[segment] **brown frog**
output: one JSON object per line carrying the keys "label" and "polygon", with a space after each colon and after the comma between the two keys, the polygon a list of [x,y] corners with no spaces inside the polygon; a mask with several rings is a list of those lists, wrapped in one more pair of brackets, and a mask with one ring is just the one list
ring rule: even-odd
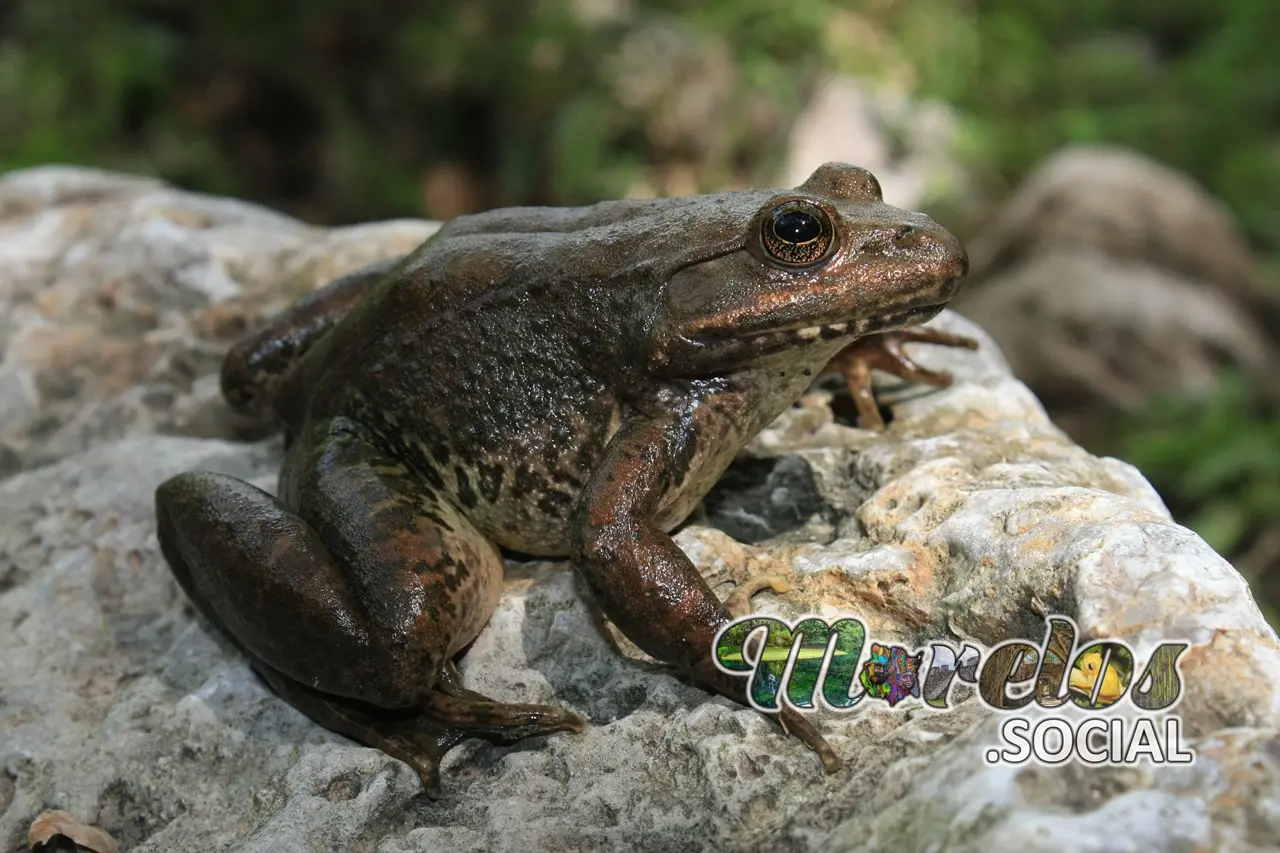
{"label": "brown frog", "polygon": [[[479,634],[500,598],[503,568],[499,547],[530,555],[570,556],[605,615],[645,652],[741,702],[747,684],[713,665],[712,638],[732,616],[670,536],[751,438],[798,398],[825,367],[843,370],[865,421],[879,423],[868,374],[872,366],[940,387],[950,377],[914,366],[900,348],[905,339],[973,347],[970,339],[908,327],[937,315],[967,270],[967,256],[957,239],[923,215],[885,205],[876,178],[861,168],[827,163],[795,190],[753,190],[675,199],[613,201],[582,208],[514,208],[455,219],[408,256],[342,278],[287,310],[270,328],[235,345],[223,365],[223,393],[234,409],[282,424],[287,447],[276,498],[238,479],[209,472],[185,472],[158,486],[156,504],[160,545],[177,578],[202,614],[232,637],[272,688],[318,723],[409,762],[435,794],[441,756],[464,736],[507,740],[583,727],[583,719],[558,707],[496,702],[463,687],[453,659]],[[786,708],[778,722],[817,751],[829,771],[841,762],[810,721]],[[763,578],[730,596],[740,612]]]}

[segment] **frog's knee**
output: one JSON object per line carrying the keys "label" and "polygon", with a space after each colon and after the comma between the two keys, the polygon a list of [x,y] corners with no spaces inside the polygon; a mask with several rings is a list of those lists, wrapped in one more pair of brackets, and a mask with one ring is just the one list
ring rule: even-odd
{"label": "frog's knee", "polygon": [[259,341],[256,337],[242,341],[231,348],[223,362],[220,377],[221,393],[231,409],[240,415],[259,420],[267,418],[270,414],[279,372],[270,370],[264,361]]}
{"label": "frog's knee", "polygon": [[199,522],[217,515],[219,510],[228,508],[228,504],[255,503],[267,503],[270,496],[248,483],[228,475],[204,471],[187,471],[163,481],[155,490],[155,505],[158,521],[176,524],[180,529],[188,523]]}
{"label": "frog's knee", "polygon": [[168,479],[157,486],[154,496],[155,511],[162,539],[169,530],[181,530],[186,526],[185,522],[192,520],[191,516],[200,514],[204,506],[203,497],[214,484],[210,483],[205,472],[184,472]]}

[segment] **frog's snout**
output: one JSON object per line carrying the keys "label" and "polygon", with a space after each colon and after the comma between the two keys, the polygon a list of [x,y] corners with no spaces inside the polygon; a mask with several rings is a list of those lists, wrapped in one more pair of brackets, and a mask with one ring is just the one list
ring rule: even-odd
{"label": "frog's snout", "polygon": [[944,281],[944,289],[949,299],[953,296],[969,273],[970,263],[967,252],[963,246],[958,246],[958,253],[950,271]]}
{"label": "frog's snout", "polygon": [[902,218],[896,221],[889,219],[863,233],[857,245],[856,256],[866,258],[881,258],[884,263],[898,265],[915,259],[917,269],[924,274],[921,278],[945,283],[945,289],[951,290],[957,282],[968,274],[969,260],[966,249],[957,237],[924,214],[907,214],[897,211]]}
{"label": "frog's snout", "polygon": [[890,244],[895,248],[906,251],[916,251],[929,242],[927,231],[909,222],[901,225],[892,234],[888,235],[887,239],[878,235],[864,243],[864,248],[878,248],[884,243]]}

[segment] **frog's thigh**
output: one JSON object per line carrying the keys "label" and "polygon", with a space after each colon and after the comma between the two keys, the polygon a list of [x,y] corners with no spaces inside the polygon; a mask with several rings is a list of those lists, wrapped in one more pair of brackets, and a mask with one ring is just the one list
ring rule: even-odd
{"label": "frog's thigh", "polygon": [[364,613],[364,625],[391,658],[382,664],[419,680],[426,665],[434,677],[448,660],[471,642],[486,624],[502,593],[503,565],[498,548],[486,540],[454,506],[436,492],[432,485],[384,450],[366,441],[359,427],[341,418],[317,425],[302,435],[287,456],[281,479],[281,498],[309,527],[320,534]]}
{"label": "frog's thigh", "polygon": [[158,537],[161,549],[177,580],[203,615],[226,633],[251,657],[269,663],[308,684],[358,683],[379,678],[368,633],[363,627],[360,609],[324,545],[315,532],[270,495],[236,478],[208,472],[185,472],[163,483],[156,491]]}
{"label": "frog's thigh", "polygon": [[207,617],[232,635],[250,656],[291,679],[316,690],[386,708],[419,706],[430,694],[446,661],[478,633],[500,595],[501,563],[497,553],[457,516],[423,503],[423,497],[390,489],[397,475],[389,460],[382,466],[355,457],[375,453],[340,440],[319,450],[325,464],[293,472],[292,481],[306,497],[306,518],[294,513],[274,497],[234,478],[199,472],[179,475],[157,489],[157,509],[161,546],[180,582]]}

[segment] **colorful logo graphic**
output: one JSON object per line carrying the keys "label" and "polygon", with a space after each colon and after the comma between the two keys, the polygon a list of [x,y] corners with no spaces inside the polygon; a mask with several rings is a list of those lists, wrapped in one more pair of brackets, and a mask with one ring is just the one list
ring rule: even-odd
{"label": "colorful logo graphic", "polygon": [[997,711],[1016,712],[1034,704],[1044,710],[1070,705],[1088,712],[1104,712],[1126,699],[1141,714],[1103,718],[1086,714],[1072,721],[1059,717],[1010,717],[1002,722],[1001,735],[1008,748],[988,750],[987,761],[1015,763],[1031,759],[1055,765],[1073,757],[1088,764],[1130,764],[1143,759],[1156,763],[1190,763],[1195,755],[1181,747],[1181,720],[1169,713],[1180,697],[1182,686],[1176,662],[1191,644],[1182,641],[1160,644],[1141,667],[1130,647],[1119,641],[1099,640],[1077,648],[1078,628],[1069,616],[1048,616],[1045,640],[1038,646],[1023,640],[1009,640],[987,651],[968,643],[958,650],[944,641],[929,645],[929,665],[924,667],[925,651],[868,640],[863,622],[852,616],[831,621],[811,615],[789,624],[777,618],[755,615],[732,622],[717,634],[714,649],[715,664],[724,672],[748,678],[747,700],[760,711],[777,712],[782,701],[799,710],[814,710],[819,700],[826,709],[846,712],[869,698],[892,710],[904,704],[943,710],[951,707],[953,689],[960,684],[970,685],[984,704]]}

